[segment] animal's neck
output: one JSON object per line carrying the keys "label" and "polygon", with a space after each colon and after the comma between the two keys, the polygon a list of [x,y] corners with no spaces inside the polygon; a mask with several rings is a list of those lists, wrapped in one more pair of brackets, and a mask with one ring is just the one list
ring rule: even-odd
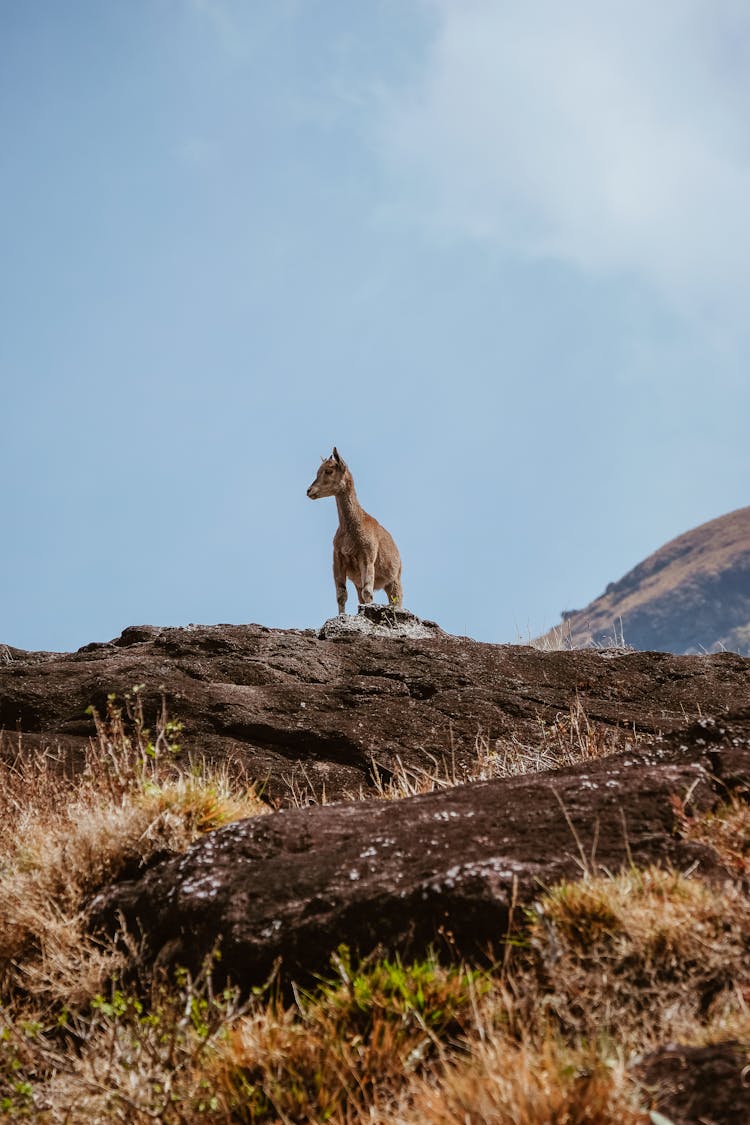
{"label": "animal's neck", "polygon": [[363,512],[356,495],[353,480],[349,480],[345,491],[336,495],[336,500],[340,526],[348,528],[355,528],[360,526]]}

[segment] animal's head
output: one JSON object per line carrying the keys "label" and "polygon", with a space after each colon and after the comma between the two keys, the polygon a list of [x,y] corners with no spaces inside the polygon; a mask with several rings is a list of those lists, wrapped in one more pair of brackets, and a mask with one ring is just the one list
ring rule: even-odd
{"label": "animal's head", "polygon": [[345,479],[348,472],[347,466],[334,446],[331,457],[322,460],[316,478],[307,490],[308,498],[315,499],[337,495],[345,490]]}

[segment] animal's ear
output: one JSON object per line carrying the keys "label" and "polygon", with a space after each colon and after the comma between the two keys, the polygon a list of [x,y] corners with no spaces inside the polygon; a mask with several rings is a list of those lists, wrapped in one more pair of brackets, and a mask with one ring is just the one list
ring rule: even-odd
{"label": "animal's ear", "polygon": [[333,447],[332,458],[338,465],[343,467],[343,462],[336,448],[337,447]]}

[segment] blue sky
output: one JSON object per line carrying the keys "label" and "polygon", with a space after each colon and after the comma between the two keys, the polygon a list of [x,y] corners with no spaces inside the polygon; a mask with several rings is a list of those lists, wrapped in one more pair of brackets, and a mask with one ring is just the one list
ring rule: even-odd
{"label": "blue sky", "polygon": [[69,650],[135,623],[254,622],[286,627],[316,627],[337,608],[330,568],[335,503],[308,500],[305,491],[334,442],[353,470],[361,502],[394,534],[403,556],[406,606],[453,631],[496,642],[528,638],[590,600],[652,550],[684,530],[749,502],[750,9],[734,0],[595,3],[383,0],[360,4],[315,0],[0,0],[0,377],[2,381],[0,642],[26,648]]}

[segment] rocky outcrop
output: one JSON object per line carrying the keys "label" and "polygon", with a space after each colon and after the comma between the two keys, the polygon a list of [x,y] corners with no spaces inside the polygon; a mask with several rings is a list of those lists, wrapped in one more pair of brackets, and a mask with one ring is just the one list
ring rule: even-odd
{"label": "rocky outcrop", "polygon": [[563,612],[563,622],[538,642],[564,643],[573,648],[624,642],[639,650],[660,650],[678,653],[699,653],[726,649],[750,656],[750,506],[717,518],[674,539],[632,569],[584,609]]}
{"label": "rocky outcrop", "polygon": [[730,1042],[693,1047],[671,1044],[652,1052],[635,1067],[633,1072],[639,1083],[655,1097],[655,1107],[665,1120],[675,1125],[705,1125],[710,1122],[716,1125],[746,1125],[750,1120],[750,1084],[747,1079],[750,1056],[747,1045]]}
{"label": "rocky outcrop", "polygon": [[[95,731],[90,705],[103,713],[112,692],[121,699],[138,684],[149,724],[165,699],[170,716],[182,722],[185,753],[221,760],[238,759],[276,807],[302,797],[335,798],[342,803],[277,811],[210,832],[180,856],[154,856],[148,869],[102,889],[87,907],[91,931],[122,937],[123,925],[136,940],[123,943],[134,974],[181,965],[196,969],[218,948],[222,956],[215,970],[247,989],[263,983],[275,969],[286,983],[328,970],[330,955],[341,942],[362,954],[378,949],[419,956],[429,945],[451,958],[482,958],[525,922],[526,911],[547,885],[600,869],[614,872],[625,865],[666,864],[713,879],[735,878],[712,848],[683,837],[684,816],[750,789],[750,660],[731,654],[684,656],[616,650],[540,652],[528,647],[477,644],[387,607],[368,607],[366,614],[328,621],[320,632],[268,629],[257,625],[174,628],[132,627],[110,643],[88,645],[74,654],[30,653],[0,645],[0,751],[14,755],[38,746],[60,746],[73,765]],[[666,1046],[637,1062],[633,1072],[653,1104],[675,1122],[746,1120],[744,1050],[731,1043],[702,1048]],[[482,761],[509,762],[560,739],[569,739],[573,757],[595,757],[577,766],[449,787],[401,801],[341,801],[347,794],[366,795],[402,768],[416,778],[437,773],[454,780],[482,773]]]}
{"label": "rocky outcrop", "polygon": [[289,810],[232,824],[207,836],[182,855],[162,862],[139,879],[106,889],[91,905],[91,926],[116,933],[122,922],[136,937],[140,955],[147,965],[183,965],[196,969],[218,944],[221,951],[220,970],[246,989],[258,984],[279,964],[283,978],[303,979],[327,966],[331,952],[342,942],[364,955],[377,948],[417,956],[429,946],[447,947],[451,956],[477,957],[523,922],[523,911],[544,887],[600,867],[613,873],[624,865],[666,863],[678,869],[698,869],[706,877],[725,874],[716,854],[707,846],[683,839],[679,834],[674,797],[694,811],[710,808],[730,790],[750,787],[750,741],[746,727],[726,727],[703,721],[651,751],[627,752],[589,764],[541,774],[466,785],[397,802],[347,803],[329,807]]}
{"label": "rocky outcrop", "polygon": [[130,627],[112,642],[88,645],[73,654],[29,653],[7,648],[0,664],[0,723],[7,752],[17,754],[19,733],[22,746],[61,745],[73,760],[95,731],[90,704],[103,713],[110,692],[122,697],[138,684],[151,723],[165,698],[170,717],[182,721],[184,752],[217,760],[239,759],[272,802],[286,802],[292,790],[330,799],[368,792],[402,766],[417,776],[438,772],[459,779],[477,774],[477,743],[498,761],[539,746],[573,706],[610,749],[652,743],[701,715],[730,716],[747,705],[749,661],[733,654],[692,657],[610,651],[540,652],[526,646],[495,646],[444,634],[434,625],[398,616],[385,607],[370,623],[354,618],[336,619],[321,631],[272,630],[258,625],[190,626],[186,628]]}

